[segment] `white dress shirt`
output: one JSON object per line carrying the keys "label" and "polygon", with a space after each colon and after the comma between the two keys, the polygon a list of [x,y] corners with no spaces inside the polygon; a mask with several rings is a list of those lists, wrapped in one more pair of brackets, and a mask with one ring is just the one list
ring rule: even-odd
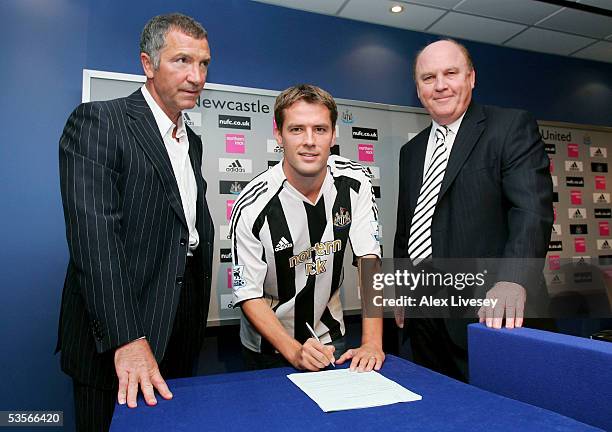
{"label": "white dress shirt", "polygon": [[[429,137],[424,161],[423,176],[422,180],[424,180],[431,158],[436,147],[435,131],[441,127],[439,124],[432,119],[432,125]],[[454,141],[460,127],[461,122],[465,115],[464,112],[457,120],[450,124],[446,125],[448,129],[448,132],[445,140],[447,161],[449,160]]]}
{"label": "white dress shirt", "polygon": [[[183,209],[189,232],[189,241],[188,256],[192,256],[192,251],[196,249],[199,243],[199,237],[196,227],[196,216],[197,186],[194,173],[191,164],[189,156],[189,143],[186,128],[184,124],[182,113],[179,117],[177,126],[174,124],[158,105],[149,92],[145,85],[142,85],[141,90],[146,101],[152,111],[167,151],[178,187]],[[176,126],[176,139],[172,138],[172,133]]]}

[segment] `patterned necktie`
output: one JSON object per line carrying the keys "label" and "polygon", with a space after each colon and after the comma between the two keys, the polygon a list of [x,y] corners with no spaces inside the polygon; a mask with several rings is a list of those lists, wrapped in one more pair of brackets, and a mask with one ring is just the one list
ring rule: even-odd
{"label": "patterned necktie", "polygon": [[448,161],[448,156],[445,141],[448,131],[447,126],[443,126],[436,129],[435,134],[435,148],[426,171],[411,224],[408,246],[408,255],[415,265],[424,259],[431,257],[432,253],[431,230],[432,219]]}

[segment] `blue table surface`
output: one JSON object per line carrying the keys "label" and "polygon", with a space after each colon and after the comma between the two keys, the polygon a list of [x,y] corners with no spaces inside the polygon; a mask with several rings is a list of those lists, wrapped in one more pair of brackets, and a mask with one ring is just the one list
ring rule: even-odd
{"label": "blue table surface", "polygon": [[158,397],[158,406],[148,407],[140,397],[137,409],[130,409],[125,406],[116,406],[111,428],[112,432],[123,431],[303,431],[331,432],[346,431],[485,431],[489,432],[512,431],[594,431],[601,430],[556,413],[494,394],[444,376],[389,354],[380,373],[424,397],[421,401],[364,409],[325,413],[304,393],[287,378],[287,374],[297,372],[291,368],[283,368],[196,377],[167,381],[175,397],[168,401]]}

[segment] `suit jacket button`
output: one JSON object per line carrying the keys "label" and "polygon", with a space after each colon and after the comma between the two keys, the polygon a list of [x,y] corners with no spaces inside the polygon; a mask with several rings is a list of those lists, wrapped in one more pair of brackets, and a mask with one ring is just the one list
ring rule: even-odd
{"label": "suit jacket button", "polygon": [[181,246],[185,246],[187,242],[186,243],[186,239],[182,238],[180,240],[180,244]]}
{"label": "suit jacket button", "polygon": [[184,278],[182,277],[177,277],[176,281],[177,285],[181,286],[183,284]]}

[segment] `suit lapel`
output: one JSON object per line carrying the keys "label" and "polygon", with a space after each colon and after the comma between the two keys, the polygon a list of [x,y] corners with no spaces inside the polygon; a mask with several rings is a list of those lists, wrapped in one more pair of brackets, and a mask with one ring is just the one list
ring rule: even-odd
{"label": "suit lapel", "polygon": [[450,158],[448,162],[438,199],[439,202],[458,174],[484,130],[485,126],[484,122],[485,116],[481,106],[471,103],[460,126],[459,130],[452,147]]}
{"label": "suit lapel", "polygon": [[158,173],[171,206],[185,227],[187,226],[177,182],[174,173],[169,157],[152,112],[147,104],[141,91],[138,90],[127,98],[127,114],[133,121],[128,122],[128,126],[135,139],[148,157]]}

